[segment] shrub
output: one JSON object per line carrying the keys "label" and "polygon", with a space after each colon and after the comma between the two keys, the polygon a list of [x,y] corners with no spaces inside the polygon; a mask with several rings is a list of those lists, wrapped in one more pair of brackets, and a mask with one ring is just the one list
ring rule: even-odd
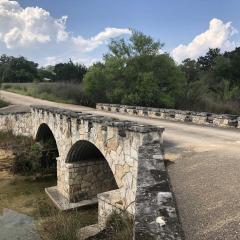
{"label": "shrub", "polygon": [[1,108],[5,107],[9,105],[8,103],[4,101],[0,98],[0,108]]}
{"label": "shrub", "polygon": [[92,99],[88,97],[87,96],[82,89],[82,88],[81,84],[66,83],[60,82],[56,82],[52,83],[22,83],[18,84],[16,83],[12,83],[2,84],[2,88],[6,90],[22,94],[40,98],[52,101],[70,103],[82,105],[87,106],[95,106],[95,105]]}
{"label": "shrub", "polygon": [[16,173],[27,174],[31,174],[35,173],[42,172],[41,160],[42,152],[41,146],[37,143],[33,143],[32,145],[22,146],[20,148],[14,149],[14,154],[15,156],[12,168],[12,171],[15,175]]}

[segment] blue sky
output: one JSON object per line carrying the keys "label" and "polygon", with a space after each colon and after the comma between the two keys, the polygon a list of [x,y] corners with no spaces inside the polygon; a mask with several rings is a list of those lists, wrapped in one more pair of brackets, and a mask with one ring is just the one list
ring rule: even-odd
{"label": "blue sky", "polygon": [[[234,0],[222,1],[224,0],[170,0],[166,1],[154,0],[84,0],[19,0],[17,8],[15,4],[9,4],[10,0],[0,0],[0,53],[4,52],[8,54],[19,55],[25,55],[29,58],[38,61],[43,65],[60,61],[65,61],[70,57],[77,61],[82,62],[88,65],[101,58],[102,54],[107,50],[106,45],[111,37],[130,36],[126,29],[133,28],[141,31],[152,36],[156,39],[165,43],[164,51],[169,52],[178,62],[187,57],[197,58],[200,54],[204,54],[209,47],[219,47],[223,50],[230,50],[238,45],[239,41],[240,19],[239,15],[240,5],[240,1]],[[18,20],[11,21],[8,14],[6,21],[6,11],[10,12],[11,7],[15,9]],[[34,26],[23,27],[25,24],[26,15],[30,15],[28,22],[34,19]],[[63,16],[67,16],[60,27],[56,25],[55,20],[63,18]],[[61,41],[56,40],[59,32],[65,36]],[[207,33],[194,42],[194,38],[204,33]],[[34,10],[37,6],[42,8],[44,12]],[[90,39],[102,33],[105,33],[94,39]],[[46,16],[46,11],[49,15],[48,19]],[[212,20],[211,28],[208,26]],[[3,43],[1,45],[1,34]],[[6,24],[6,22],[11,22],[11,24]],[[49,28],[45,29],[46,24]],[[30,6],[30,10],[26,11]]]}

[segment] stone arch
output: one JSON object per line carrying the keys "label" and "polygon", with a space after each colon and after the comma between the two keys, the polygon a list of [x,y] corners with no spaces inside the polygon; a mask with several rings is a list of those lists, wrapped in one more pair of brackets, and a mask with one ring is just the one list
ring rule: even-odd
{"label": "stone arch", "polygon": [[42,158],[42,164],[46,167],[52,167],[56,168],[56,161],[59,156],[59,152],[56,140],[52,131],[49,126],[45,123],[42,123],[38,128],[37,133],[35,139],[35,141],[41,143],[42,147],[43,145]]}
{"label": "stone arch", "polygon": [[35,139],[37,142],[44,141],[44,142],[50,140],[48,139],[52,139],[53,143],[53,144],[57,150],[58,155],[59,157],[59,150],[57,142],[55,137],[52,131],[49,126],[45,123],[41,123],[39,127],[38,128],[37,133]]}
{"label": "stone arch", "polygon": [[95,159],[99,159],[99,161],[103,161],[104,159],[104,157],[100,150],[92,143],[89,141],[83,140],[79,140],[72,146],[68,154],[66,159],[66,163],[71,163],[81,161],[86,161]]}
{"label": "stone arch", "polygon": [[119,189],[113,173],[110,167],[108,162],[102,153],[92,142],[85,140],[79,140],[73,145],[68,153],[66,160],[69,170],[69,185],[70,201],[75,202],[83,200],[96,198],[98,194],[112,190]]}

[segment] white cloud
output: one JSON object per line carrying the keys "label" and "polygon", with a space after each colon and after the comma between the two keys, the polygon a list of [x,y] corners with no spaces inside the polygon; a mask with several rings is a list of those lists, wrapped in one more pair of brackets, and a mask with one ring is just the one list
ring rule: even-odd
{"label": "white cloud", "polygon": [[218,19],[214,18],[210,21],[209,25],[209,29],[203,33],[202,33],[194,38],[189,44],[185,45],[181,44],[171,51],[172,58],[173,57],[177,62],[181,62],[181,61],[187,58],[190,58],[195,59],[202,55],[203,55],[207,52],[209,48],[219,48],[223,51],[228,51],[232,50],[236,47],[236,43],[230,38],[238,31],[233,27],[232,28],[232,23],[230,22],[225,23]]}
{"label": "white cloud", "polygon": [[51,16],[50,13],[43,9],[38,7],[32,7],[22,8],[18,2],[14,1],[4,0],[0,0],[0,40],[4,43],[7,48],[28,47],[33,44],[40,43],[47,43],[51,41],[64,41],[68,39],[68,34],[66,31],[66,23],[67,17],[65,16],[59,19],[56,19]]}
{"label": "white cloud", "polygon": [[90,38],[91,39],[84,39],[84,38],[80,36],[76,37],[73,38],[73,42],[78,46],[84,51],[91,51],[103,44],[107,42],[106,41],[112,38],[114,38],[124,34],[131,34],[131,31],[128,29],[109,28],[104,28],[106,29],[102,32],[101,32],[95,36]]}
{"label": "white cloud", "polygon": [[[72,62],[76,63],[80,63],[85,65],[86,66],[90,66],[95,63],[97,62],[101,62],[102,60],[101,58],[89,57],[76,57],[74,56],[71,58]],[[59,56],[50,56],[52,57],[47,57],[44,59],[44,63],[43,65],[44,67],[50,65],[54,65],[58,63],[65,62],[66,60],[66,58]]]}
{"label": "white cloud", "polygon": [[16,1],[4,0],[0,0],[0,51],[7,54],[22,55],[30,58],[41,63],[43,66],[47,62],[58,62],[61,58],[61,61],[65,61],[70,58],[75,59],[86,59],[86,65],[93,60],[90,59],[95,59],[96,57],[91,57],[85,54],[98,48],[98,47],[107,43],[109,39],[120,36],[124,34],[131,34],[130,30],[125,28],[106,28],[101,32],[90,38],[85,38],[82,36],[75,36],[67,30],[67,16],[63,16],[60,18],[54,18],[47,10],[37,7],[28,7],[24,8]]}

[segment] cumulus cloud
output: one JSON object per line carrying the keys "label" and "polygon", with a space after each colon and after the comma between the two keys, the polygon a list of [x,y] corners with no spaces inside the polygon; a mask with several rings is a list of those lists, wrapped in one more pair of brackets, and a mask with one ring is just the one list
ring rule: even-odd
{"label": "cumulus cloud", "polygon": [[[97,62],[101,62],[102,60],[101,58],[97,58],[89,56],[83,57],[79,57],[73,56],[71,59],[72,62],[76,63],[80,63],[85,65],[86,66],[90,66],[95,63]],[[49,56],[51,57],[46,57],[44,60],[43,66],[45,67],[49,65],[54,65],[58,63],[65,62],[66,60],[67,59],[61,56]]]}
{"label": "cumulus cloud", "polygon": [[209,29],[203,33],[202,33],[194,38],[189,44],[185,45],[181,44],[171,51],[171,55],[176,61],[180,63],[183,59],[190,58],[195,59],[202,55],[203,55],[207,52],[209,48],[219,48],[223,51],[228,51],[233,50],[236,46],[236,42],[234,42],[231,38],[237,31],[232,25],[231,21],[226,23],[218,19],[214,18],[210,21],[209,25]]}
{"label": "cumulus cloud", "polygon": [[81,35],[74,35],[67,30],[67,16],[63,16],[60,18],[55,18],[46,10],[39,7],[28,7],[24,8],[16,1],[4,0],[0,0],[0,51],[16,55],[23,55],[31,58],[31,54],[43,59],[36,59],[40,62],[57,62],[59,59],[66,60],[70,58],[81,59],[88,59],[88,62],[91,61],[89,56],[83,54],[92,51],[99,47],[101,45],[106,44],[109,39],[120,36],[124,34],[131,34],[130,30],[125,28],[106,28],[101,32],[90,38],[85,38]]}
{"label": "cumulus cloud", "polygon": [[90,38],[91,39],[84,39],[84,38],[80,36],[76,37],[73,38],[73,42],[78,46],[85,51],[91,51],[103,44],[108,40],[111,38],[117,37],[124,34],[131,34],[131,31],[128,29],[109,28],[108,28],[104,28],[106,29],[104,31],[99,33],[95,36]]}
{"label": "cumulus cloud", "polygon": [[59,42],[67,40],[68,34],[66,31],[66,23],[67,17],[65,16],[59,19],[56,19],[51,16],[50,13],[43,9],[38,7],[32,7],[22,8],[18,2],[14,1],[4,0],[0,0],[0,40],[5,44],[7,48],[28,47],[32,44],[39,43],[46,43],[51,41],[55,41]]}

